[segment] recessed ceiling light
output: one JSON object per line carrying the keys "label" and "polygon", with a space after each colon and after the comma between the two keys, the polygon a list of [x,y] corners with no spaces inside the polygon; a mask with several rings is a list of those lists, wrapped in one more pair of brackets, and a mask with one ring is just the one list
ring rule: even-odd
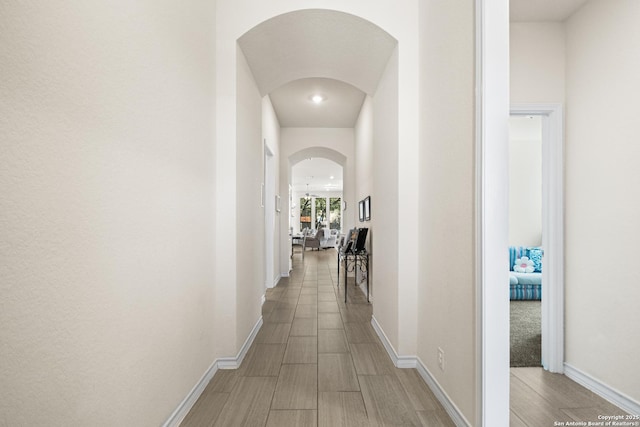
{"label": "recessed ceiling light", "polygon": [[334,176],[331,176],[328,178],[333,179],[334,179]]}
{"label": "recessed ceiling light", "polygon": [[317,94],[316,94],[311,97],[311,101],[316,104],[319,104],[326,100],[326,99],[323,95]]}

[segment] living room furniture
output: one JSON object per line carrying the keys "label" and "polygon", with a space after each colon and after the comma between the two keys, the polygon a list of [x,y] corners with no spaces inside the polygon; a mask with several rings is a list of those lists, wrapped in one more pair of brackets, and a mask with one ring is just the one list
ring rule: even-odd
{"label": "living room furniture", "polygon": [[331,230],[328,228],[320,228],[314,236],[306,235],[303,239],[303,252],[306,248],[319,249],[317,250],[323,249],[332,248],[336,247],[337,243],[337,237],[338,235],[337,230]]}
{"label": "living room furniture", "polygon": [[303,259],[304,257],[304,253],[307,247],[314,249],[314,248],[319,250],[321,246],[320,247],[320,242],[324,234],[323,229],[319,229],[315,235],[316,236],[305,235],[303,242],[302,253],[303,251]]}
{"label": "living room furniture", "polygon": [[[538,247],[509,246],[510,265],[509,278],[510,296],[510,300],[541,300],[542,282],[542,249]],[[524,256],[533,261],[534,267],[534,272],[519,272],[514,269],[517,260],[522,259]]]}
{"label": "living room furniture", "polygon": [[323,234],[322,238],[320,240],[320,247],[324,249],[328,248],[332,248],[336,247],[337,243],[337,230],[331,230],[328,228],[322,228]]}

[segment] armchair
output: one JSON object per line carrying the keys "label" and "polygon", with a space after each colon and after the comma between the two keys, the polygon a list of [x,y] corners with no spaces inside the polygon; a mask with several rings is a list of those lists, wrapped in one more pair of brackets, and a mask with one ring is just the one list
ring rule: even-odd
{"label": "armchair", "polygon": [[321,246],[320,242],[323,237],[324,233],[324,229],[319,229],[315,235],[314,237],[307,235],[305,235],[303,242],[303,254],[307,247],[311,248],[315,248],[319,250]]}

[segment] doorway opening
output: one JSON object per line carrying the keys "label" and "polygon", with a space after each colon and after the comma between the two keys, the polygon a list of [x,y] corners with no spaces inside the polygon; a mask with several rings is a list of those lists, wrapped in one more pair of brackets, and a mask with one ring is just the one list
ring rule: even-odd
{"label": "doorway opening", "polygon": [[298,234],[307,229],[313,231],[326,228],[340,234],[342,230],[343,171],[343,166],[331,160],[323,158],[308,158],[292,166],[291,184],[292,188],[292,204],[290,225],[293,234]]}
{"label": "doorway opening", "polygon": [[346,157],[335,150],[324,147],[310,147],[291,154],[288,159],[288,180],[291,190],[291,195],[288,228],[292,245],[289,249],[291,256],[305,250],[305,237],[318,237],[317,242],[310,246],[323,250],[338,247],[344,229],[352,225],[345,209],[347,199],[354,182],[350,180],[346,165]]}
{"label": "doorway opening", "polygon": [[541,324],[542,254],[542,116],[534,115],[511,115],[509,122],[509,267],[510,319],[510,367],[541,367]]}
{"label": "doorway opening", "polygon": [[276,228],[276,191],[275,186],[276,178],[275,161],[273,153],[267,144],[267,140],[264,140],[264,210],[265,232],[265,288],[271,288],[275,286],[279,278],[279,274],[276,276],[274,272],[275,248],[277,244],[275,237],[277,235]]}
{"label": "doorway opening", "polygon": [[[558,104],[531,104],[527,105],[512,105],[510,114],[514,120],[529,120],[533,123],[539,122],[540,144],[540,217],[539,226],[541,227],[539,252],[534,257],[541,263],[538,267],[541,276],[540,301],[541,365],[546,370],[556,373],[564,373],[564,331],[563,234],[563,127],[562,106]],[[518,233],[527,228],[523,226],[523,230],[510,231],[510,246]],[[536,240],[535,231],[529,231],[531,238],[522,233],[519,238]],[[529,206],[523,203],[524,209],[538,209],[530,206],[536,203],[534,198],[529,198]],[[529,300],[535,299],[535,290],[531,288]],[[510,210],[510,214],[525,216],[519,211],[514,212]],[[510,191],[510,197],[516,197],[514,191]],[[535,223],[536,219],[531,219],[528,223]],[[513,200],[514,206],[520,200]],[[534,263],[531,259],[527,255],[528,261]],[[537,225],[530,229],[535,230]]]}

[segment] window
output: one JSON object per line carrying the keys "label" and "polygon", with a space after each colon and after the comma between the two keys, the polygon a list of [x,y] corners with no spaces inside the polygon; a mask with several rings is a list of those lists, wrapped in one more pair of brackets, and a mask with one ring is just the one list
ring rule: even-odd
{"label": "window", "polygon": [[315,229],[319,229],[327,226],[327,221],[326,198],[315,198],[315,214],[316,218],[315,225]]}
{"label": "window", "polygon": [[329,199],[330,201],[330,229],[341,230],[341,212],[342,208],[341,203],[341,198],[337,197],[333,197]]}
{"label": "window", "polygon": [[311,228],[311,198],[300,198],[300,230],[307,228]]}

